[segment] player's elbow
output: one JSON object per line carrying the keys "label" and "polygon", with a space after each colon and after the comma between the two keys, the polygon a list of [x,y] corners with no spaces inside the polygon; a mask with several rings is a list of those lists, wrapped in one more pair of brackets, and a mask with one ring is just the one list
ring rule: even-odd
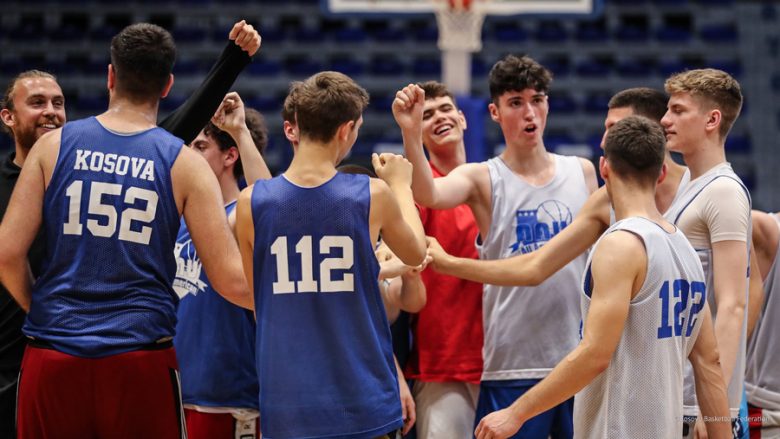
{"label": "player's elbow", "polygon": [[253,295],[245,279],[242,275],[241,278],[226,279],[218,283],[214,282],[213,285],[216,291],[225,299],[237,306],[251,310],[254,310],[254,301]]}
{"label": "player's elbow", "polygon": [[745,317],[746,302],[744,297],[719,304],[717,312],[719,320],[724,318],[728,321],[739,322],[740,326]]}

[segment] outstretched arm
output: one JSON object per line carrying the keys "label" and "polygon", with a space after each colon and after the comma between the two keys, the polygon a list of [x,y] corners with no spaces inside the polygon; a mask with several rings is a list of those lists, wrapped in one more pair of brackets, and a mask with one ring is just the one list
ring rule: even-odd
{"label": "outstretched arm", "polygon": [[522,285],[533,286],[541,283],[588,249],[608,227],[609,219],[609,203],[606,191],[603,187],[590,196],[571,224],[566,227],[542,247],[531,253],[498,260],[480,260],[455,257],[446,253],[434,238],[428,238],[431,243],[429,251],[433,260],[431,264],[434,269],[442,273],[478,282],[496,285]]}
{"label": "outstretched arm", "polygon": [[581,343],[557,365],[548,376],[523,395],[508,408],[494,412],[482,419],[475,432],[477,439],[498,439],[510,437],[517,432],[525,421],[559,404],[573,396],[607,368],[621,338],[628,315],[630,302],[634,293],[644,281],[647,259],[643,244],[636,236],[627,232],[617,231],[602,239],[592,260],[591,268],[593,289],[589,309]]}
{"label": "outstretched arm", "polygon": [[234,25],[229,34],[229,41],[219,58],[209,72],[200,87],[177,109],[161,121],[158,125],[188,143],[192,142],[214,113],[221,101],[241,72],[251,61],[251,57],[256,53],[260,46],[260,37],[256,30],[243,19]]}

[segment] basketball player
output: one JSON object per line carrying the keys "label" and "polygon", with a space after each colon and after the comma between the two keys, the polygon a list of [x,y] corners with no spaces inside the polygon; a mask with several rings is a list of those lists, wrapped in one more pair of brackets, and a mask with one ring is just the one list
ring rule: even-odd
{"label": "basketball player", "polygon": [[[746,340],[748,283],[747,279],[750,231],[750,196],[744,185],[726,160],[724,146],[726,137],[738,115],[742,104],[742,96],[739,83],[725,72],[714,69],[697,69],[674,75],[666,80],[665,88],[670,97],[667,112],[661,122],[667,134],[667,147],[682,154],[691,174],[691,183],[679,193],[664,217],[679,227],[697,250],[705,272],[710,303],[714,318],[714,327],[724,378],[728,386],[729,405],[734,423],[735,437],[742,437],[748,428],[739,412],[743,394]],[[686,417],[697,416],[696,399],[690,373],[686,381],[685,397]],[[687,422],[688,435],[692,434],[691,422]]]}
{"label": "basketball player", "polygon": [[[536,250],[569,224],[597,184],[593,165],[588,160],[547,153],[542,138],[548,111],[547,92],[551,79],[551,73],[531,58],[510,55],[495,63],[490,74],[491,103],[489,107],[491,118],[500,125],[507,145],[500,156],[483,163],[465,164],[454,169],[446,176],[434,179],[424,156],[420,139],[410,134],[420,124],[421,120],[398,121],[403,133],[406,155],[414,166],[413,188],[416,202],[434,209],[448,209],[464,203],[470,207],[478,225],[480,241],[478,247],[481,259],[497,259]],[[483,293],[484,361],[476,419],[508,405],[542,378],[576,345],[579,320],[577,305],[577,285],[586,260],[583,256],[526,294],[519,293],[523,288],[505,288],[485,284]],[[523,438],[571,437],[571,400],[535,418],[518,435]],[[396,95],[410,104],[424,100],[424,92],[418,86],[408,86]],[[549,319],[552,312],[559,318]]]}
{"label": "basketball player", "polygon": [[[260,409],[264,435],[275,438],[324,437],[383,437],[403,426],[389,328],[377,284],[378,264],[373,249],[380,233],[393,252],[407,265],[418,266],[425,257],[424,232],[411,196],[411,165],[401,157],[386,153],[372,158],[377,174],[386,182],[366,176],[337,173],[335,167],[350,150],[357,137],[369,95],[348,77],[336,72],[320,72],[292,88],[295,92],[294,104],[298,144],[292,162],[283,175],[258,182],[241,193],[237,208],[237,229],[245,271],[254,290],[257,307],[257,367],[260,385]],[[422,102],[415,109],[415,116],[422,118]],[[396,100],[393,111],[401,104]]]}
{"label": "basketball player", "polygon": [[[184,437],[175,353],[171,345],[175,320],[175,294],[171,286],[176,267],[172,251],[179,225],[179,216],[183,213],[210,280],[217,291],[238,304],[249,307],[253,304],[225,216],[217,183],[204,160],[182,145],[182,141],[155,126],[159,99],[170,91],[175,47],[169,32],[155,25],[135,23],[112,38],[108,76],[109,110],[101,115],[68,124],[41,137],[29,153],[0,230],[0,279],[23,309],[29,310],[23,332],[32,340],[26,349],[19,386],[18,409],[18,433],[20,437],[146,437],[167,438]],[[30,270],[25,256],[40,226],[45,229],[46,257],[42,273],[32,289]]]}
{"label": "basketball player", "polygon": [[669,438],[677,436],[682,415],[683,365],[687,356],[694,365],[698,392],[708,397],[702,400],[702,413],[710,419],[721,420],[706,423],[711,437],[724,439],[731,437],[724,381],[720,372],[707,301],[704,275],[695,252],[683,234],[660,214],[655,203],[655,182],[662,177],[665,140],[663,130],[654,121],[632,115],[614,125],[606,137],[604,156],[600,162],[600,168],[617,220],[596,244],[588,259],[580,299],[583,318],[582,341],[547,377],[507,408],[485,417],[475,431],[477,439],[510,437],[527,419],[575,395],[575,435],[582,438]]}
{"label": "basketball player", "polygon": [[[537,285],[592,246],[600,236],[612,223],[612,214],[606,188],[602,187],[592,194],[571,223],[540,249],[534,252],[496,260],[477,260],[453,257],[441,250],[441,246],[433,239],[430,250],[433,257],[432,266],[435,270],[472,280],[498,285]],[[609,100],[602,146],[611,126],[629,115],[641,115],[659,123],[666,111],[667,98],[664,93],[650,88],[630,88],[617,93]],[[658,185],[656,191],[656,202],[660,212],[666,210],[680,187],[684,187],[690,179],[686,168],[675,163],[670,154],[666,152],[664,162],[667,170],[666,176]]]}
{"label": "basketball player", "polygon": [[[173,287],[180,299],[174,343],[181,372],[182,396],[189,439],[231,438],[238,437],[250,439],[259,437],[257,375],[254,365],[255,317],[253,313],[228,302],[213,289],[205,273],[186,224],[182,221],[174,251],[177,269]],[[235,227],[235,205],[239,192],[238,179],[245,175],[248,181],[272,177],[261,155],[267,144],[267,131],[263,118],[256,110],[246,109],[239,95],[233,92],[226,95],[216,114],[189,146],[205,158],[219,183],[231,228]]]}
{"label": "basketball player", "polygon": [[748,343],[746,365],[745,386],[748,403],[750,435],[754,439],[780,438],[780,376],[777,365],[780,364],[780,344],[777,337],[776,324],[780,318],[780,299],[774,290],[780,285],[780,271],[777,254],[780,243],[780,220],[776,213],[767,213],[754,210],[752,214],[753,226],[752,233],[753,241],[759,265],[764,278],[764,293],[765,301],[756,308],[760,315]]}
{"label": "basketball player", "polygon": [[[33,70],[21,73],[11,80],[0,105],[0,117],[2,125],[14,140],[15,149],[0,162],[0,218],[4,214],[27,154],[34,143],[43,133],[62,126],[66,119],[63,93],[54,76],[45,72]],[[184,104],[160,122],[160,126],[181,138],[192,140],[216,108],[227,90],[260,46],[260,36],[254,28],[243,20],[234,24],[228,36],[229,40],[224,50],[202,84]],[[0,371],[0,437],[15,437],[16,386],[26,341],[22,333],[24,314],[4,288],[0,286]],[[43,236],[40,232],[34,240],[28,255],[34,277],[39,276],[44,251]]]}
{"label": "basketball player", "polygon": [[[472,435],[482,369],[483,328],[482,323],[482,285],[425,269],[421,275],[428,293],[427,305],[411,317],[411,325],[413,341],[411,355],[406,366],[406,375],[414,381],[414,395],[417,406],[417,434],[419,438],[437,439],[468,438]],[[464,132],[467,127],[464,115],[458,108],[453,96],[444,84],[430,81],[418,84],[425,93],[422,124],[423,144],[429,156],[428,163],[434,178],[442,177],[466,162]],[[461,205],[448,210],[436,210],[419,206],[420,216],[427,235],[436,237],[450,252],[459,256],[476,259],[478,255],[475,245],[478,229],[469,206]]]}

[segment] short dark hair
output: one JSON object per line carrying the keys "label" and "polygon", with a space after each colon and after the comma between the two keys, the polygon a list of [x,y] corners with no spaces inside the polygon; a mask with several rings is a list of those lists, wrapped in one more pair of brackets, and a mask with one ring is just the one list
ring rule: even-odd
{"label": "short dark hair", "polygon": [[608,109],[623,108],[631,108],[636,115],[641,115],[658,122],[662,119],[666,112],[667,108],[668,98],[665,93],[655,89],[646,87],[637,87],[620,91],[611,98],[608,104]]}
{"label": "short dark hair", "polygon": [[[48,72],[32,69],[20,73],[10,80],[0,103],[0,110],[5,109],[12,111],[14,110],[14,104],[13,100],[16,92],[16,88],[19,82],[25,79],[32,78],[46,78],[57,82],[56,76]],[[6,125],[3,122],[0,127],[12,137],[14,136],[12,130]]]}
{"label": "short dark hair", "polygon": [[520,57],[509,54],[494,64],[489,74],[489,88],[492,101],[497,104],[499,96],[509,91],[521,91],[530,88],[540,92],[547,93],[552,80],[552,73],[540,64],[531,58],[525,55]]}
{"label": "short dark hair", "polygon": [[605,141],[604,156],[608,161],[613,172],[622,178],[644,186],[655,184],[660,174],[664,162],[665,146],[666,141],[663,129],[658,123],[646,117],[633,115],[622,119],[610,128]]}
{"label": "short dark hair", "polygon": [[[268,144],[268,130],[264,118],[261,113],[254,109],[250,108],[245,108],[245,121],[250,133],[255,146],[260,153],[263,154]],[[209,121],[203,130],[204,134],[214,140],[220,151],[225,151],[233,147],[237,147],[236,141],[226,132],[220,129],[210,121]],[[233,174],[237,180],[244,175],[240,154],[233,168]]]}
{"label": "short dark hair", "polygon": [[147,23],[138,23],[126,27],[111,40],[111,61],[116,77],[116,90],[135,102],[146,102],[159,99],[161,94],[168,82],[176,56],[176,48],[171,34],[161,27]]}
{"label": "short dark hair", "polygon": [[350,174],[367,175],[373,178],[377,178],[376,173],[370,168],[355,164],[343,164],[336,168],[338,172],[345,174]]}
{"label": "short dark hair", "polygon": [[301,138],[308,138],[314,141],[327,142],[331,141],[341,125],[350,121],[358,121],[369,101],[368,93],[350,78],[342,73],[330,71],[318,73],[305,80],[299,87],[292,91],[295,95],[294,102],[297,125]]}
{"label": "short dark hair", "polygon": [[426,100],[434,99],[442,97],[447,97],[451,98],[452,102],[457,106],[457,104],[454,96],[447,87],[446,85],[437,81],[425,81],[427,82],[418,83],[417,85],[424,90]]}

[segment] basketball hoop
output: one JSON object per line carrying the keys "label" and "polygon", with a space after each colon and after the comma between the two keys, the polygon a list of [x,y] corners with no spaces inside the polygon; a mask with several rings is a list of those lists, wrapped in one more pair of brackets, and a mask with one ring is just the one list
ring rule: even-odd
{"label": "basketball hoop", "polygon": [[455,95],[471,95],[471,54],[480,51],[482,47],[481,32],[486,12],[482,5],[490,0],[434,0],[435,10],[439,34],[438,46],[442,53],[442,71],[443,81]]}
{"label": "basketball hoop", "polygon": [[463,51],[471,53],[480,51],[482,47],[481,34],[485,13],[481,3],[485,1],[461,0],[437,0],[435,4],[435,11],[439,33],[438,46],[442,51]]}

